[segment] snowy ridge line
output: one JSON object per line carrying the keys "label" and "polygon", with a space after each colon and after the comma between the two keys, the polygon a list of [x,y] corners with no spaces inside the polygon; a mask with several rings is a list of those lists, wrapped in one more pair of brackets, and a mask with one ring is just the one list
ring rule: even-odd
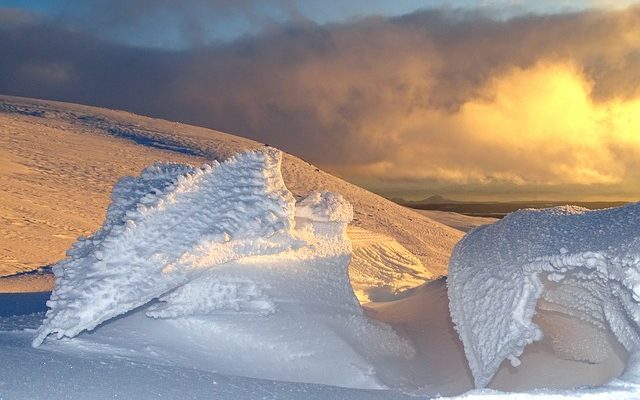
{"label": "snowy ridge line", "polygon": [[18,114],[32,117],[47,118],[54,116],[68,122],[82,125],[89,128],[98,128],[106,135],[131,141],[137,144],[162,150],[195,156],[214,158],[215,155],[209,154],[197,148],[197,146],[191,146],[183,140],[179,140],[172,138],[168,135],[142,128],[133,124],[120,123],[106,117],[68,110],[55,109],[48,105],[31,103],[29,105],[16,103],[0,102],[0,113]]}
{"label": "snowy ridge line", "polygon": [[[640,223],[640,203],[612,209],[591,211],[577,207],[560,207],[543,210],[524,210],[511,214],[495,224],[478,228],[470,232],[454,249],[449,268],[448,291],[452,319],[463,343],[466,356],[477,387],[486,387],[504,360],[509,359],[515,367],[520,364],[518,358],[528,344],[542,339],[543,333],[532,320],[538,307],[585,321],[601,329],[610,330],[634,359],[640,350],[640,233],[636,230]],[[588,349],[581,349],[582,354],[573,354],[574,359],[593,358]],[[627,365],[627,371],[634,370],[634,365]]]}
{"label": "snowy ridge line", "polygon": [[[294,198],[286,189],[280,173],[281,152],[268,149],[263,151],[248,151],[221,164],[216,162],[197,170],[171,165],[157,165],[146,170],[138,181],[125,180],[115,188],[113,201],[103,227],[91,239],[78,242],[68,254],[69,258],[54,266],[56,286],[48,303],[50,311],[34,342],[38,346],[48,335],[56,333],[58,338],[75,335],[84,330],[90,330],[102,322],[147,303],[186,282],[199,268],[227,262],[244,256],[275,253],[298,245],[288,231],[293,222]],[[244,239],[272,237],[268,242],[258,240],[255,246]],[[215,208],[202,207],[201,202],[216,204]],[[199,264],[192,263],[193,258],[201,259]]]}

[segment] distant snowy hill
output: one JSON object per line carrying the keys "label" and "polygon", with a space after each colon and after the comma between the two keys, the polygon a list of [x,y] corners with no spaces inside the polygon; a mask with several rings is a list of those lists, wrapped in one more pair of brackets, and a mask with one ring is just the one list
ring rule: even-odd
{"label": "distant snowy hill", "polygon": [[[199,165],[208,160],[222,160],[242,150],[259,148],[263,145],[254,141],[203,128],[139,116],[125,112],[57,102],[0,96],[0,175],[2,179],[0,189],[0,235],[5,239],[0,250],[0,276],[30,270],[58,261],[77,236],[91,234],[102,223],[113,185],[123,176],[136,175],[145,167],[156,161],[171,161]],[[284,154],[282,172],[286,185],[297,198],[313,190],[330,190],[341,194],[354,206],[354,218],[349,231],[357,248],[351,269],[358,277],[354,288],[362,302],[368,300],[370,291],[385,296],[415,285],[429,278],[445,274],[447,262],[453,245],[463,236],[461,232],[391,202],[379,196],[339,179],[292,155]]]}

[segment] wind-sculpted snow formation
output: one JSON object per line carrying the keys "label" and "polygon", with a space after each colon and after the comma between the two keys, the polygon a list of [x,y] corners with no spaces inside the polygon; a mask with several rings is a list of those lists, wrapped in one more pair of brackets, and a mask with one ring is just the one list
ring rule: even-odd
{"label": "wind-sculpted snow formation", "polygon": [[[519,364],[519,357],[528,344],[542,339],[544,333],[532,320],[537,309],[560,314],[585,322],[596,328],[594,332],[612,332],[630,355],[625,375],[633,374],[633,362],[640,348],[640,204],[636,203],[624,207],[595,211],[570,206],[541,210],[522,210],[509,215],[500,222],[474,229],[455,247],[449,266],[448,289],[451,316],[462,341],[467,359],[477,387],[483,387],[488,384],[504,360],[509,359],[514,367]],[[601,359],[598,335],[588,338],[580,338],[581,332],[575,332],[575,343],[558,344],[564,357],[591,362]]]}
{"label": "wind-sculpted snow formation", "polygon": [[[113,341],[119,346],[128,341],[112,339],[120,334],[144,337],[142,349],[154,342],[160,349],[149,354],[171,353],[170,358],[184,361],[186,365],[221,372],[295,381],[304,381],[356,387],[382,387],[375,375],[375,360],[391,356],[412,356],[413,348],[385,325],[368,321],[363,315],[349,282],[347,271],[352,251],[345,229],[353,217],[352,206],[339,194],[314,191],[297,203],[285,186],[280,173],[281,152],[270,148],[237,154],[226,161],[197,169],[176,164],[158,164],[148,168],[137,178],[125,178],[116,185],[103,227],[93,237],[77,242],[65,260],[54,266],[56,285],[48,303],[49,311],[33,342],[36,347],[52,334],[57,338],[72,337],[100,326],[96,333],[73,340]],[[185,339],[176,346],[174,335],[182,335]],[[335,354],[343,354],[342,360],[335,360]]]}
{"label": "wind-sculpted snow formation", "polygon": [[167,305],[175,305],[175,289],[195,277],[201,270],[245,256],[278,252],[295,246],[296,242],[289,232],[294,208],[294,199],[284,186],[279,175],[279,152],[248,152],[225,163],[197,169],[172,164],[156,165],[146,169],[138,179],[124,179],[115,188],[104,226],[90,239],[79,241],[68,254],[69,258],[55,266],[56,286],[49,302],[50,311],[34,343],[39,343],[50,334],[72,337],[84,330],[90,330],[103,322],[172,292]]}

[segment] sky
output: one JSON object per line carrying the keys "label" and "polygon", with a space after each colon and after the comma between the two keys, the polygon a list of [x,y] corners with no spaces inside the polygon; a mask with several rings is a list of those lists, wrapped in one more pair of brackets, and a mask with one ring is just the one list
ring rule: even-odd
{"label": "sky", "polygon": [[282,148],[350,181],[387,196],[417,199],[438,193],[459,200],[640,200],[640,5],[630,1],[422,1],[170,0],[0,1],[0,93],[75,102],[113,108],[210,127]]}

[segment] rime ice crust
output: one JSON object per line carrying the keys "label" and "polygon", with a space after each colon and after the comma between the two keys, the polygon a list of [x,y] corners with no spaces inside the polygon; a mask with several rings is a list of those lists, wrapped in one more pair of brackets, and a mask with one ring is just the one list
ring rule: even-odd
{"label": "rime ice crust", "polygon": [[224,162],[198,169],[170,164],[159,164],[146,169],[139,178],[125,178],[115,188],[104,226],[90,239],[78,241],[68,253],[69,258],[54,266],[56,286],[48,303],[50,310],[33,343],[38,346],[48,335],[73,337],[83,330],[91,330],[101,323],[163,296],[191,279],[202,270],[246,256],[276,253],[297,245],[290,233],[296,201],[284,185],[280,172],[281,152],[274,150],[244,152]]}
{"label": "rime ice crust", "polygon": [[[347,271],[352,249],[345,229],[353,217],[352,207],[340,194],[314,191],[296,205],[293,195],[286,188],[280,174],[281,152],[271,149],[242,153],[223,162],[197,169],[173,164],[159,164],[148,168],[137,178],[125,178],[116,185],[104,225],[93,237],[79,241],[69,253],[69,257],[55,266],[56,286],[47,305],[50,309],[32,344],[37,347],[48,337],[73,337],[125,313],[123,317],[101,327],[91,337],[83,336],[77,340],[99,340],[121,346],[132,330],[176,358],[201,363],[203,369],[274,379],[322,383],[354,387],[380,388],[373,366],[389,357],[411,357],[414,351],[410,344],[396,335],[390,327],[369,321],[364,316],[350,284]],[[186,337],[176,346],[174,335]],[[240,356],[251,348],[251,357]],[[176,332],[169,338],[162,332]]]}
{"label": "rime ice crust", "polygon": [[560,207],[543,210],[522,210],[509,215],[497,223],[474,229],[455,246],[449,265],[448,290],[451,316],[461,339],[477,387],[486,387],[504,359],[510,359],[515,367],[526,345],[542,338],[542,333],[532,320],[537,305],[547,310],[560,312],[612,331],[620,343],[633,355],[638,352],[640,344],[640,227],[640,203],[596,212],[577,207]]}
{"label": "rime ice crust", "polygon": [[296,206],[296,218],[300,218],[318,222],[337,222],[347,225],[353,218],[353,208],[350,203],[346,202],[340,194],[324,191],[322,192],[313,192],[307,195],[307,197],[299,201]]}

